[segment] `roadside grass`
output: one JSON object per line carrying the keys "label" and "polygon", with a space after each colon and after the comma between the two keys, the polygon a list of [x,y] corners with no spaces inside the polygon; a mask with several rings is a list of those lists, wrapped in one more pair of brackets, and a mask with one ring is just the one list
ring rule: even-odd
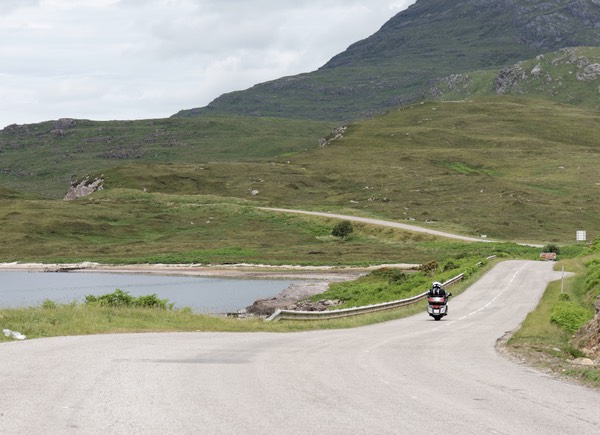
{"label": "roadside grass", "polygon": [[[82,304],[67,304],[50,308],[36,307],[13,309],[0,309],[0,323],[6,328],[22,333],[29,339],[58,336],[99,334],[120,333],[165,332],[275,332],[280,333],[324,329],[333,329],[357,327],[396,319],[417,313],[424,310],[424,305],[401,308],[391,311],[350,318],[325,321],[293,322],[288,321],[266,322],[259,318],[238,319],[204,314],[196,314],[187,309],[171,310],[163,310],[144,308],[86,306]],[[0,341],[12,341],[2,335]]]}
{"label": "roadside grass", "polygon": [[[330,284],[325,292],[308,298],[314,301],[325,299],[343,301],[339,304],[332,309],[343,309],[393,301],[404,299],[418,295],[428,290],[431,286],[432,281],[444,282],[461,274],[464,281],[473,282],[469,278],[483,268],[487,268],[488,261],[484,258],[470,257],[443,261],[439,263],[434,261],[428,263],[420,267],[419,271],[407,273],[397,268],[389,267],[379,268],[356,280]],[[464,287],[464,283],[460,286],[455,285],[458,292]]]}
{"label": "roadside grass", "polygon": [[573,328],[570,326],[573,318],[565,323],[556,318],[556,308],[564,301],[570,301],[574,306],[579,307],[578,312],[587,313],[583,320],[577,320],[576,331],[593,317],[593,303],[599,294],[599,288],[586,289],[586,265],[592,258],[586,256],[557,263],[557,267],[565,266],[566,270],[574,271],[576,275],[565,279],[564,284],[559,281],[555,281],[549,285],[536,309],[529,313],[519,329],[508,340],[506,344],[509,351],[524,358],[527,362],[545,370],[550,370],[554,373],[583,383],[596,388],[600,388],[600,366],[584,366],[574,365],[569,362],[573,359],[586,356],[579,348],[576,342]]}

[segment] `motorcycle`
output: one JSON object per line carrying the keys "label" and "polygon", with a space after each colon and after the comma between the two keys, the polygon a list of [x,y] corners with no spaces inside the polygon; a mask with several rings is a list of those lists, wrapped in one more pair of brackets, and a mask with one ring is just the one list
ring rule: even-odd
{"label": "motorcycle", "polygon": [[427,311],[429,315],[433,317],[435,321],[439,321],[440,319],[448,314],[448,307],[447,303],[452,293],[448,293],[444,296],[428,295],[428,304]]}

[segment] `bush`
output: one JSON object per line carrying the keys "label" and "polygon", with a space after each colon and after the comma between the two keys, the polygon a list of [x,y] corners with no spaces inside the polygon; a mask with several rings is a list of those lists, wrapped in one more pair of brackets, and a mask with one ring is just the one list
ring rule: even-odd
{"label": "bush", "polygon": [[585,287],[585,291],[588,292],[600,287],[600,261],[596,259],[586,263],[587,272],[586,270]]}
{"label": "bush", "polygon": [[350,234],[353,232],[353,227],[351,222],[347,220],[343,220],[334,226],[331,233],[333,236],[338,237],[344,239]]}
{"label": "bush", "polygon": [[85,296],[85,300],[86,304],[96,304],[104,306],[132,306],[134,298],[128,293],[130,292],[125,292],[117,288],[113,293],[102,295],[101,296],[89,295]]}
{"label": "bush", "polygon": [[560,247],[554,244],[549,244],[543,248],[543,252],[556,253],[557,255],[560,254]]}
{"label": "bush", "polygon": [[174,305],[173,303],[169,304],[167,299],[159,299],[156,294],[151,294],[153,295],[141,296],[134,300],[134,306],[144,307],[147,308],[172,309]]}
{"label": "bush", "polygon": [[592,317],[588,311],[577,304],[577,303],[566,300],[559,300],[553,307],[551,313],[551,321],[559,325],[563,329],[574,334],[576,332],[592,318]]}
{"label": "bush", "polygon": [[435,261],[430,261],[430,262],[422,264],[419,268],[419,270],[429,276],[433,276],[436,272],[438,268],[438,263]]}
{"label": "bush", "polygon": [[369,274],[375,277],[379,277],[387,280],[389,284],[396,284],[404,282],[407,278],[407,275],[401,270],[397,268],[393,268],[383,267],[385,268],[378,269],[374,271]]}
{"label": "bush", "polygon": [[102,295],[101,296],[89,295],[85,296],[85,304],[95,304],[103,306],[120,307],[136,307],[149,308],[172,309],[174,305],[173,303],[169,304],[167,299],[159,299],[156,294],[141,296],[137,298],[117,288],[113,293]]}
{"label": "bush", "polygon": [[456,263],[451,260],[450,260],[443,264],[442,267],[442,271],[444,271],[444,272],[458,269],[459,267]]}
{"label": "bush", "polygon": [[46,310],[49,309],[55,309],[57,306],[56,302],[53,301],[49,299],[45,299],[42,304],[41,307]]}

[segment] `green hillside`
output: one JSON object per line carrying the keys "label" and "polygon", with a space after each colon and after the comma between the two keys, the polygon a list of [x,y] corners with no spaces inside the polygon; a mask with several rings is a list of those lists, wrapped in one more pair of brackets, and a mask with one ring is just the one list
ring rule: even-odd
{"label": "green hillside", "polygon": [[433,85],[430,90],[431,97],[435,99],[452,100],[474,98],[493,95],[524,95],[535,98],[542,98],[596,110],[600,110],[600,47],[574,47],[540,55],[499,70],[478,71],[465,74],[457,74],[444,78]]}
{"label": "green hillside", "polygon": [[[600,233],[598,157],[600,34],[600,6],[596,1],[461,1],[421,0],[389,21],[373,36],[353,45],[316,72],[257,85],[250,91],[225,95],[204,109],[187,111],[169,119],[101,122],[67,119],[27,125],[11,125],[0,131],[0,232],[3,242],[0,259],[54,258],[144,261],[284,261],[309,263],[425,260],[450,253],[452,246],[398,232],[359,228],[351,245],[330,239],[329,221],[279,218],[254,210],[254,205],[329,211],[385,218],[487,239],[544,243],[572,243],[576,229],[585,229],[592,239]],[[104,190],[67,204],[60,200],[71,185],[86,177],[102,177]],[[334,120],[361,118],[346,124]]]}
{"label": "green hillside", "polygon": [[540,100],[509,97],[494,97],[486,99],[458,102],[432,102],[410,106],[367,121],[350,124],[342,137],[324,146],[269,162],[216,162],[201,169],[192,165],[155,165],[141,169],[138,165],[122,166],[106,173],[107,186],[144,188],[151,192],[215,194],[223,197],[242,198],[258,204],[310,209],[343,211],[407,221],[428,227],[450,229],[463,234],[508,240],[572,242],[577,229],[586,229],[590,235],[600,231],[600,207],[597,202],[600,179],[597,171],[600,148],[597,129],[600,124],[600,113]]}
{"label": "green hillside", "polygon": [[159,119],[132,121],[97,121],[64,119],[36,124],[12,125],[0,130],[0,184],[15,189],[36,193],[54,198],[62,198],[72,182],[92,173],[96,173],[130,162],[151,162],[160,163],[183,162],[195,163],[219,161],[250,161],[286,155],[319,145],[319,139],[329,134],[331,123],[234,116],[210,116],[190,119]]}

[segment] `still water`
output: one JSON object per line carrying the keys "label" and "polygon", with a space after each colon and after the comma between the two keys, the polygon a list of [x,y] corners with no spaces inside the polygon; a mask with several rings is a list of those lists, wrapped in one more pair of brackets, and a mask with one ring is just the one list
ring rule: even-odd
{"label": "still water", "polygon": [[111,293],[117,289],[129,292],[133,297],[155,294],[160,298],[175,304],[175,308],[190,307],[193,311],[201,313],[218,313],[233,312],[250,305],[257,299],[273,296],[288,287],[291,281],[283,280],[265,280],[231,279],[185,276],[113,273],[9,272],[0,272],[0,308],[10,308],[41,305],[47,299],[59,303],[83,302],[87,294],[100,295]]}

